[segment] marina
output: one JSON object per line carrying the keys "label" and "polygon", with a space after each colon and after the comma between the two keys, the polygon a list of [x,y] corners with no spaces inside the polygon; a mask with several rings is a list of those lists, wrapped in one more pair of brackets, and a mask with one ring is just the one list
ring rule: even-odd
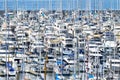
{"label": "marina", "polygon": [[7,0],[0,0],[0,7],[0,80],[120,80],[120,20],[120,0],[113,1],[113,0],[106,2],[106,0],[88,0],[88,2],[81,0],[70,0],[70,2],[67,0],[46,0],[42,2],[42,0],[24,1],[26,0],[15,0],[11,1]]}

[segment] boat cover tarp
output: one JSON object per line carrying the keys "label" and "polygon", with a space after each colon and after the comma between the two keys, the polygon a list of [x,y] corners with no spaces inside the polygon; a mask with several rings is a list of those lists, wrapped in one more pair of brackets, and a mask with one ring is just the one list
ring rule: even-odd
{"label": "boat cover tarp", "polygon": [[88,78],[94,78],[94,75],[90,74],[88,74]]}

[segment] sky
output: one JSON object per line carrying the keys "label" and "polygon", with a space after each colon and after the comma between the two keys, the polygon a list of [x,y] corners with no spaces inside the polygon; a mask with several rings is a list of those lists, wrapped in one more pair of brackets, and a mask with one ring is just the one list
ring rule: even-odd
{"label": "sky", "polygon": [[[62,9],[90,9],[88,10],[95,9],[120,9],[120,5],[118,4],[120,4],[120,0],[7,0],[5,1],[7,1],[7,7],[10,9],[14,9],[16,6],[16,1],[18,1],[18,9],[37,9],[41,8],[52,9],[57,9],[61,8],[61,3],[62,5]],[[4,9],[4,2],[5,0],[1,0],[0,1],[0,9]]]}

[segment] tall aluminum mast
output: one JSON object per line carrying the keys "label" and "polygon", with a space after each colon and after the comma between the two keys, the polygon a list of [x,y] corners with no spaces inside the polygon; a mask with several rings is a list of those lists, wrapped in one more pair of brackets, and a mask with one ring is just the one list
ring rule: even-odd
{"label": "tall aluminum mast", "polygon": [[[7,49],[8,45],[6,45],[6,73],[7,75],[6,80],[10,79],[9,78],[7,67],[8,58],[8,54]],[[6,23],[5,27],[7,28],[7,0],[5,0],[5,25]],[[7,35],[6,33],[6,37],[7,39]]]}

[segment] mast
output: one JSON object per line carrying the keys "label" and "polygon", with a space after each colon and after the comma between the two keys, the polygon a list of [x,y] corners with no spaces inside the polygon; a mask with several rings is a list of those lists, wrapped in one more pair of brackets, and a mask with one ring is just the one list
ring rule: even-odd
{"label": "mast", "polygon": [[60,5],[61,17],[61,21],[63,16],[62,13],[62,0],[60,0]]}
{"label": "mast", "polygon": [[96,0],[94,0],[94,11],[96,15]]}
{"label": "mast", "polygon": [[[118,0],[118,12],[120,9],[120,5],[119,7],[120,1]],[[119,69],[119,74],[118,72],[120,78],[120,68]],[[120,56],[119,59],[120,61]],[[118,66],[120,67],[120,65]]]}
{"label": "mast", "polygon": [[15,14],[17,18],[17,1],[18,0],[15,0],[15,12],[16,14]]}
{"label": "mast", "polygon": [[[63,74],[63,52],[61,52],[61,77]],[[61,17],[60,15],[62,21],[62,0],[60,0],[60,5]],[[61,43],[59,46],[61,47]]]}
{"label": "mast", "polygon": [[[7,75],[6,80],[10,79],[9,78],[9,77],[8,73],[9,75],[7,67],[8,58],[8,54],[7,49],[8,51],[7,47],[8,49],[8,45],[6,45],[6,71]],[[7,0],[5,0],[5,25],[6,23],[5,27],[7,28],[8,27],[7,22]],[[6,38],[4,39],[7,39],[8,35],[6,33]]]}
{"label": "mast", "polygon": [[[25,75],[25,61],[24,63],[25,59],[25,53],[26,49],[25,51],[25,46],[23,38],[23,34],[21,39],[23,51],[22,52],[22,66],[21,64],[22,68],[22,79],[24,79]],[[26,0],[23,0],[23,10],[22,8],[23,12],[23,22],[25,19],[25,10],[24,12],[25,8],[25,2],[24,1]],[[24,31],[23,32],[25,35]],[[23,46],[24,46],[24,47],[23,48]]]}
{"label": "mast", "polygon": [[44,71],[44,80],[46,80],[47,70],[48,57],[47,52],[46,53],[45,58]]}
{"label": "mast", "polygon": [[[114,20],[115,22],[114,17],[115,13],[116,15],[114,6],[113,1],[114,0],[111,0],[111,3],[113,4],[111,4],[113,8],[111,12],[112,12],[112,22],[111,20],[112,25],[112,29],[111,30],[113,29],[114,37],[114,41],[116,45],[114,47],[114,51],[113,55],[114,57],[113,56],[114,60],[117,58],[115,58],[117,50],[116,52],[117,44],[117,42],[115,38],[115,36],[116,36],[114,32],[116,32],[114,30],[115,24]],[[115,71],[115,67],[114,65],[113,71],[113,75],[112,76],[114,80],[114,76],[116,73],[115,74],[116,69]],[[114,63],[115,65],[115,62]]]}
{"label": "mast", "polygon": [[[88,74],[89,70],[88,72],[89,59],[89,53],[90,55],[89,50],[89,40],[87,40],[87,44],[88,50],[87,48],[88,53],[86,53],[86,58],[87,62],[85,66],[86,66],[86,75],[85,73],[86,77],[84,79],[88,80]],[[90,10],[90,0],[86,1],[86,16],[85,16],[87,19],[87,23],[89,21],[90,17],[90,12],[89,14]],[[88,5],[87,6],[87,4],[88,4]]]}
{"label": "mast", "polygon": [[49,11],[51,9],[50,4],[50,0],[49,1]]}
{"label": "mast", "polygon": [[7,23],[7,0],[5,0],[5,23]]}

